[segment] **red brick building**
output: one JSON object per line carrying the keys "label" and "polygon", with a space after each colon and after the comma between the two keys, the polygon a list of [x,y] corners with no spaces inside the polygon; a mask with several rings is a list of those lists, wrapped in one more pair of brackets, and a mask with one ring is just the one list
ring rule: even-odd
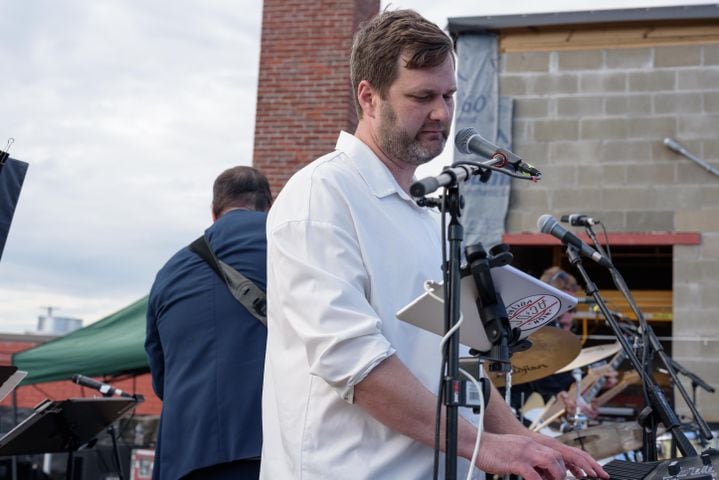
{"label": "red brick building", "polygon": [[[15,393],[18,409],[31,409],[41,402],[46,399],[59,400],[70,398],[99,396],[97,391],[82,387],[69,380],[64,380],[17,387]],[[145,397],[145,401],[140,403],[134,414],[139,415],[159,415],[161,408],[161,400],[152,392],[151,377],[148,373],[116,381],[111,379],[107,381],[114,386],[127,392],[140,394]],[[55,338],[54,336],[34,335],[2,334],[0,338],[0,365],[11,365],[12,354],[32,348]],[[0,402],[0,407],[12,408],[13,396],[12,394]],[[104,382],[106,379],[97,379]]]}
{"label": "red brick building", "polygon": [[264,0],[263,5],[263,18],[254,146],[253,165],[267,175],[273,191],[276,195],[292,174],[316,158],[333,150],[340,129],[354,132],[357,123],[349,74],[349,57],[354,33],[359,24],[379,12],[379,0],[320,0],[313,2],[298,0]]}

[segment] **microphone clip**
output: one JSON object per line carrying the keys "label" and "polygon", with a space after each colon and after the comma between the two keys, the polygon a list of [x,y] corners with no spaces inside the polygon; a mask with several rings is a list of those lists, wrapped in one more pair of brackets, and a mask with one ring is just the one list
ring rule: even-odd
{"label": "microphone clip", "polygon": [[533,166],[523,161],[521,157],[513,152],[503,148],[499,148],[493,157],[494,158],[500,158],[504,161],[496,166],[499,168],[503,168],[508,165],[517,173],[528,175],[537,179],[541,178],[541,172]]}

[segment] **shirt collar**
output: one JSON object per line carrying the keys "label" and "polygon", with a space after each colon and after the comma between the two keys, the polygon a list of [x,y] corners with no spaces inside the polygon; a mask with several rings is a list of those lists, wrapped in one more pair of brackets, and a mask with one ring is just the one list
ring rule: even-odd
{"label": "shirt collar", "polygon": [[376,197],[381,198],[397,193],[402,198],[409,201],[413,201],[410,197],[400,186],[388,168],[366,144],[353,135],[345,131],[341,131],[335,149],[346,153],[359,172],[365,182]]}

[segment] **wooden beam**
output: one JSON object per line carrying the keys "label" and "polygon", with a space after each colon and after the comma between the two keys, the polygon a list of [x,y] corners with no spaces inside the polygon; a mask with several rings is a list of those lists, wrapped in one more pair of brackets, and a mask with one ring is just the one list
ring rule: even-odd
{"label": "wooden beam", "polygon": [[567,50],[587,50],[611,48],[631,48],[660,46],[719,43],[719,22],[715,18],[710,20],[667,22],[600,24],[539,27],[510,29],[502,30],[499,34],[499,48],[501,52],[556,51]]}
{"label": "wooden beam", "polygon": [[[662,232],[632,233],[616,232],[608,234],[608,243],[613,246],[656,246],[679,245],[697,245],[701,244],[701,234],[697,232]],[[560,241],[551,235],[540,233],[509,233],[503,235],[502,242],[511,245],[542,246],[561,245]],[[576,233],[584,242],[590,242],[589,237],[584,233]]]}

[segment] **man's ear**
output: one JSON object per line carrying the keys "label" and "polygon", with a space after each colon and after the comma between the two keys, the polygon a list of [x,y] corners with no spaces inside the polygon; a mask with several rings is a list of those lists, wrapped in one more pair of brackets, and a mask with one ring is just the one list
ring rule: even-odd
{"label": "man's ear", "polygon": [[367,80],[363,80],[358,84],[357,92],[358,102],[363,113],[366,117],[374,118],[378,107],[379,93]]}

